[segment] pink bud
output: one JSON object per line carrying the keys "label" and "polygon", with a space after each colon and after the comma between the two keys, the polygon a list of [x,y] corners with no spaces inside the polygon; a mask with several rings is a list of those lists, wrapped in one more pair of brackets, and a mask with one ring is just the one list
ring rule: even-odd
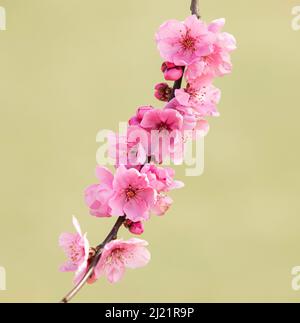
{"label": "pink bud", "polygon": [[130,226],[129,231],[133,234],[139,235],[143,234],[144,230],[144,226],[143,226],[142,222],[136,222],[134,223]]}
{"label": "pink bud", "polygon": [[174,68],[177,67],[175,64],[168,62],[164,62],[162,65],[161,69],[163,73],[168,69]]}
{"label": "pink bud", "polygon": [[180,79],[183,75],[183,68],[172,63],[166,62],[165,61],[162,65],[161,69],[164,74],[165,79],[169,81],[176,81]]}
{"label": "pink bud", "polygon": [[143,234],[144,230],[144,227],[142,222],[133,222],[129,220],[126,220],[125,224],[124,222],[125,227],[127,227],[132,234],[139,235]]}
{"label": "pink bud", "polygon": [[166,102],[168,102],[170,98],[172,93],[172,89],[169,87],[167,83],[160,83],[155,86],[155,96],[158,100]]}
{"label": "pink bud", "polygon": [[176,81],[180,79],[182,77],[183,73],[182,69],[177,67],[177,68],[170,69],[165,72],[164,74],[165,80],[170,81]]}

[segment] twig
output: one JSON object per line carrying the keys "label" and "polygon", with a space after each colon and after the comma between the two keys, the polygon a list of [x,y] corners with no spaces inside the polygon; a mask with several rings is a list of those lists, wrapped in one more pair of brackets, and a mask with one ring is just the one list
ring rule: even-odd
{"label": "twig", "polygon": [[191,9],[192,14],[196,15],[199,20],[201,18],[199,6],[199,0],[192,0],[190,9]]}
{"label": "twig", "polygon": [[[69,303],[78,293],[84,286],[92,275],[101,257],[104,246],[108,243],[117,238],[118,231],[125,221],[126,217],[127,216],[123,216],[118,218],[115,224],[110,232],[106,238],[101,244],[97,246],[96,250],[96,254],[94,256],[90,261],[91,261],[89,268],[85,275],[79,283],[61,300],[61,303]],[[194,13],[200,20],[199,5],[199,0],[192,0],[190,9],[193,15]],[[175,91],[181,88],[182,83],[183,79],[183,75],[181,78],[174,83],[172,95],[170,101],[175,97]],[[184,73],[184,67],[183,70]]]}
{"label": "twig", "polygon": [[[179,79],[180,80],[175,81],[172,91],[172,93],[169,100],[170,102],[174,97],[175,99],[175,94],[176,90],[180,89],[182,84],[183,78],[183,76]],[[184,73],[185,69],[186,68],[182,67],[183,71],[183,75]]]}

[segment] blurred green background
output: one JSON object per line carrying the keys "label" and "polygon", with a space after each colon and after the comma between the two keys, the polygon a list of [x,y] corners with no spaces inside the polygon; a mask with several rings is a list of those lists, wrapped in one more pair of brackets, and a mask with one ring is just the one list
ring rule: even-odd
{"label": "blurred green background", "polygon": [[[0,33],[0,134],[1,146],[0,263],[7,271],[7,292],[0,291],[0,301],[56,302],[72,287],[72,275],[59,273],[57,268],[66,259],[57,244],[60,232],[73,230],[70,216],[77,215],[92,244],[100,242],[115,220],[90,218],[82,197],[84,188],[95,181],[94,175],[97,132],[103,128],[116,130],[119,121],[126,121],[140,104],[153,104],[159,106],[153,96],[153,85],[163,79],[160,70],[161,59],[156,49],[154,34],[160,24],[169,18],[184,19],[189,13],[190,0],[138,0],[114,1],[84,0],[0,0],[7,13],[7,30]],[[291,268],[300,264],[300,202],[299,101],[300,33],[291,29],[291,11],[300,1],[274,0],[237,1],[233,0],[201,0],[201,12],[206,22],[220,17],[227,18],[226,31],[236,35],[239,49],[233,55],[234,73],[216,82],[224,94],[220,106],[221,118],[211,121],[211,131],[205,142],[205,171],[202,177],[184,177],[184,167],[178,169],[178,175],[186,184],[185,188],[172,194],[175,204],[164,218],[153,217],[146,227],[144,238],[150,242],[152,261],[146,268],[128,272],[121,283],[112,286],[103,279],[82,291],[75,301],[103,302],[222,301],[299,301],[300,293],[291,289]],[[127,237],[127,232],[123,229],[120,236]]]}

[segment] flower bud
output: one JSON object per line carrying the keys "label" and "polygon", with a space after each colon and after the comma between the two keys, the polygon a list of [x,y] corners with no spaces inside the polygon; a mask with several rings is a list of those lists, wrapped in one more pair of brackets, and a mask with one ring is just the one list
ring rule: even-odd
{"label": "flower bud", "polygon": [[168,102],[170,98],[172,93],[172,89],[169,87],[167,83],[160,83],[155,86],[155,96],[158,100],[166,102]]}
{"label": "flower bud", "polygon": [[174,63],[166,62],[164,62],[161,67],[161,71],[164,73],[167,69],[171,69],[177,67]]}
{"label": "flower bud", "polygon": [[166,62],[164,64],[163,62],[161,69],[164,74],[165,80],[170,81],[176,81],[180,79],[183,75],[183,68],[172,63]]}
{"label": "flower bud", "polygon": [[134,222],[130,220],[126,220],[124,224],[126,228],[130,229],[129,230],[132,234],[139,235],[143,234],[144,230],[144,228],[143,223],[139,221],[140,222]]}

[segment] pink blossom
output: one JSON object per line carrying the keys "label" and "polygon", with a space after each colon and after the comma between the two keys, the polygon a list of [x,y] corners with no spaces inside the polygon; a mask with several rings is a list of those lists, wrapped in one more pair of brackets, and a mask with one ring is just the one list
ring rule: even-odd
{"label": "pink blossom", "polygon": [[137,109],[136,115],[129,120],[129,125],[133,126],[136,125],[140,125],[141,122],[145,114],[146,113],[154,109],[152,106],[142,106]]}
{"label": "pink blossom", "polygon": [[236,40],[234,36],[226,32],[221,32],[225,24],[225,20],[224,18],[220,18],[213,21],[208,26],[208,30],[216,35],[217,38],[216,43],[228,52],[230,53],[237,49],[237,45]]}
{"label": "pink blossom", "polygon": [[192,15],[182,22],[175,20],[169,20],[162,25],[156,35],[156,40],[161,56],[167,61],[173,63],[178,66],[183,66],[188,65],[198,60],[202,56],[206,56],[210,54],[212,49],[211,46],[211,33],[208,32],[207,26],[194,15]]}
{"label": "pink blossom", "polygon": [[141,173],[135,169],[127,169],[123,166],[121,166],[117,169],[113,183],[114,194],[112,198],[110,199],[109,204],[112,210],[112,214],[118,216],[122,216],[126,214],[126,218],[134,222],[136,222],[149,219],[150,211],[156,200],[156,191],[152,188],[146,175]]}
{"label": "pink blossom", "polygon": [[220,18],[218,19],[217,19],[211,22],[208,26],[208,30],[213,33],[217,34],[220,33],[225,25],[226,21],[225,18]]}
{"label": "pink blossom", "polygon": [[236,42],[235,38],[231,35],[224,32],[222,34],[221,30],[225,23],[225,19],[219,19],[211,23],[208,27],[209,32],[214,39],[211,53],[202,56],[199,60],[195,60],[190,66],[188,66],[185,74],[187,81],[194,87],[199,87],[202,85],[206,85],[211,82],[214,77],[224,76],[225,75],[231,73],[232,68],[231,57],[230,53],[236,49]]}
{"label": "pink blossom", "polygon": [[[168,156],[176,164],[182,163],[184,154],[184,142],[189,139],[197,139],[206,135],[209,131],[209,124],[205,118],[209,116],[218,116],[217,105],[220,101],[221,91],[212,85],[213,78],[231,73],[232,67],[230,53],[236,49],[236,41],[233,36],[221,31],[225,24],[225,19],[217,19],[207,26],[193,14],[183,22],[175,20],[169,20],[161,26],[156,35],[156,42],[161,55],[165,61],[161,67],[166,81],[175,81],[176,92],[165,82],[155,85],[155,97],[161,101],[168,102],[162,110],[155,109],[151,106],[140,106],[135,114],[128,122],[126,134],[109,133],[109,156],[114,159],[115,175],[106,168],[98,166],[96,170],[96,176],[100,182],[90,186],[85,190],[85,201],[92,215],[98,217],[120,216],[124,218],[123,224],[132,234],[141,235],[144,231],[144,221],[149,220],[151,212],[159,216],[165,215],[174,201],[166,194],[171,190],[183,187],[183,183],[175,180],[175,171],[171,168],[164,168],[151,163],[162,164]],[[147,265],[151,258],[146,241],[133,238],[126,241],[120,239],[111,241],[112,232],[115,240],[117,233],[114,227],[105,242],[95,248],[91,248],[86,234],[83,235],[77,219],[73,216],[73,224],[77,233],[62,233],[59,239],[59,244],[66,253],[68,260],[60,268],[61,272],[75,272],[74,283],[80,288],[87,278],[87,283],[92,283],[104,275],[110,283],[115,283],[121,280],[127,268],[135,269]],[[185,89],[181,89],[181,79],[184,75],[188,84]],[[71,291],[70,298],[74,296]]]}
{"label": "pink blossom", "polygon": [[111,198],[113,194],[112,186],[114,175],[106,168],[99,165],[96,169],[96,176],[101,183],[92,185],[88,187],[85,191],[85,201],[87,205],[90,209],[90,214],[97,217],[111,217],[111,209],[108,204],[109,199]]}
{"label": "pink blossom", "polygon": [[59,239],[59,244],[66,254],[68,258],[68,261],[60,267],[60,271],[65,272],[75,272],[75,276],[74,281],[75,284],[79,282],[82,277],[85,273],[88,267],[89,254],[90,250],[90,246],[88,241],[86,235],[87,234],[83,235],[78,221],[74,216],[73,219],[73,224],[77,232],[77,233],[73,234],[69,233],[62,233]]}
{"label": "pink blossom", "polygon": [[158,100],[166,102],[168,102],[171,96],[172,92],[172,90],[167,83],[160,83],[155,86],[155,96]]}
{"label": "pink blossom", "polygon": [[[192,139],[196,139],[200,137],[206,136],[209,130],[209,126],[207,121],[202,117],[200,113],[196,111],[196,109],[189,107],[182,106],[177,100],[176,97],[166,105],[164,109],[169,110],[175,110],[182,115],[183,119],[183,134],[184,140]],[[177,158],[179,164],[183,156],[181,156],[178,153]],[[184,151],[182,147],[182,155]]]}
{"label": "pink blossom", "polygon": [[167,104],[164,108],[165,110],[169,110],[169,109],[177,111],[182,117],[183,119],[182,131],[191,130],[192,130],[196,127],[197,123],[197,115],[195,110],[191,107],[184,106],[179,103],[175,97],[174,99],[167,103]]}
{"label": "pink blossom", "polygon": [[147,164],[142,168],[141,172],[142,174],[146,174],[151,186],[152,187],[158,192],[167,192],[174,189],[178,189],[183,187],[185,185],[180,181],[175,181],[174,179],[175,173],[174,169],[170,168],[167,168],[159,167],[153,164]]}
{"label": "pink blossom", "polygon": [[140,235],[144,233],[144,226],[142,222],[141,221],[137,222],[133,222],[130,220],[126,220],[124,224],[126,228],[128,228],[131,233],[136,235]]}
{"label": "pink blossom", "polygon": [[183,128],[182,127],[183,120],[181,115],[175,111],[169,110],[156,110],[158,109],[147,112],[144,116],[141,123],[141,127],[149,131],[156,130],[160,132],[167,131],[165,132],[179,131]]}
{"label": "pink blossom", "polygon": [[164,76],[165,80],[170,81],[176,81],[180,79],[183,75],[183,68],[180,66],[176,66],[175,64],[168,62],[164,62],[161,69],[164,74]]}
{"label": "pink blossom", "polygon": [[126,241],[122,240],[114,240],[109,243],[104,247],[101,258],[97,265],[95,269],[95,276],[98,278],[104,275],[110,283],[115,283],[121,280],[125,272],[126,268],[134,269],[146,266],[150,260],[151,256],[150,253],[146,247],[148,244],[146,241],[134,238],[132,238]]}
{"label": "pink blossom", "polygon": [[163,194],[159,194],[155,205],[152,209],[152,212],[156,215],[161,216],[165,214],[169,209],[171,206],[173,202],[173,201],[170,197]]}
{"label": "pink blossom", "polygon": [[151,156],[155,157],[155,159],[158,163],[162,163],[166,158],[171,158],[174,160],[174,155],[182,154],[182,135],[183,117],[177,111],[169,109],[170,110],[153,110],[146,113],[141,123],[141,127],[142,127],[151,132]]}
{"label": "pink blossom", "polygon": [[126,134],[122,135],[114,134],[110,134],[108,139],[109,145],[109,156],[113,159],[115,164],[117,167],[122,165],[128,168],[135,167],[138,169],[147,161],[148,156],[150,152],[150,137],[149,133],[145,130],[138,126],[128,126]]}
{"label": "pink blossom", "polygon": [[221,96],[221,91],[211,84],[210,85],[204,86],[199,89],[195,89],[191,86],[189,84],[186,89],[180,89],[175,91],[175,96],[179,104],[186,107],[192,107],[198,112],[200,116],[219,116],[216,105],[219,103]]}

